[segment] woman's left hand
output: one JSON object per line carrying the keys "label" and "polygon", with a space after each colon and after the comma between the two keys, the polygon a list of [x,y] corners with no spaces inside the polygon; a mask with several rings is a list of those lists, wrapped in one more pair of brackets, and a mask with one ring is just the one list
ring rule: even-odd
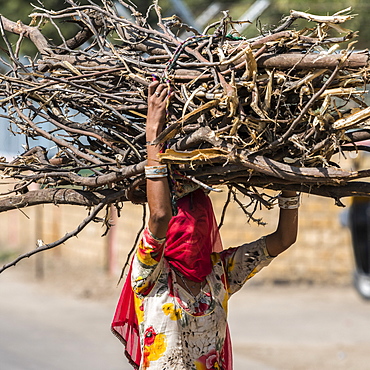
{"label": "woman's left hand", "polygon": [[169,99],[171,98],[172,94],[169,88],[166,84],[162,84],[158,81],[154,81],[149,85],[148,92],[148,108],[147,112],[146,133],[146,137],[148,141],[154,140],[162,130],[164,125],[166,121],[167,110]]}
{"label": "woman's left hand", "polygon": [[[153,142],[161,132],[166,122],[167,110],[172,93],[166,84],[161,84],[156,80],[149,85],[148,94],[148,108],[146,126],[147,156],[147,166],[159,166],[158,154],[162,145],[152,145]],[[168,224],[172,216],[171,196],[167,177],[161,177],[159,178],[147,178],[147,198],[150,212],[148,224],[150,232],[158,238],[162,238],[166,236]]]}

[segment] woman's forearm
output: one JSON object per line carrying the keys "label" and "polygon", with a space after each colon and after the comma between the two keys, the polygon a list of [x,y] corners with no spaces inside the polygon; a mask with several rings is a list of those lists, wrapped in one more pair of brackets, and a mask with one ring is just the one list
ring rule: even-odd
{"label": "woman's forearm", "polygon": [[[166,110],[167,102],[170,96],[167,87],[156,82],[149,85],[148,102],[148,109],[146,127],[147,155],[147,165],[149,169],[160,164],[158,158],[158,154],[160,151],[160,145],[151,145],[162,130],[166,119]],[[162,238],[166,236],[168,224],[172,216],[171,199],[169,186],[167,177],[152,178],[147,176],[146,184],[147,186],[147,198],[150,212],[149,219],[149,229],[154,236],[158,238]]]}
{"label": "woman's forearm", "polygon": [[[147,178],[146,182],[147,190],[147,197],[149,208],[149,224],[148,222],[149,229],[154,236],[160,239],[166,236],[168,224],[172,216],[171,201],[171,196],[167,177],[163,177],[161,178],[152,178],[154,179]],[[155,159],[158,153],[152,148],[148,149],[148,159],[147,166],[156,166],[160,163]]]}
{"label": "woman's forearm", "polygon": [[[289,209],[280,208],[278,224],[277,228],[275,232],[267,236],[266,240],[268,253],[272,256],[276,256],[284,251],[294,244],[296,240],[298,231],[298,206],[297,208]],[[281,195],[284,198],[296,197],[296,192],[288,191],[283,191]]]}

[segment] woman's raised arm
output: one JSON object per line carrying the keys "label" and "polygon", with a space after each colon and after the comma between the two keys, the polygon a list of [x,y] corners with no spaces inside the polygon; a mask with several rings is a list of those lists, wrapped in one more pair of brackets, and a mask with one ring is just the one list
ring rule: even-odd
{"label": "woman's raised arm", "polygon": [[157,155],[160,151],[160,146],[151,144],[162,130],[166,120],[166,110],[171,94],[167,85],[155,81],[149,85],[148,96],[148,108],[146,126],[147,156],[147,165],[145,169],[147,180],[147,196],[150,214],[149,219],[149,229],[153,236],[159,239],[164,238],[166,235],[168,224],[172,216],[171,198],[168,180],[166,176],[167,168],[160,165]]}
{"label": "woman's raised arm", "polygon": [[281,196],[279,219],[277,228],[275,232],[267,236],[266,241],[267,249],[270,255],[274,257],[286,250],[296,241],[298,228],[298,216],[299,196],[297,196],[296,192],[288,191],[282,191]]}

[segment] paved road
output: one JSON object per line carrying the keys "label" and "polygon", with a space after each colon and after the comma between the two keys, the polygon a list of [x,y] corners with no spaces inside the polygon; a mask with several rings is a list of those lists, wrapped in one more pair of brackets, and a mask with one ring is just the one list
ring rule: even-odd
{"label": "paved road", "polygon": [[235,370],[251,369],[252,370],[336,370],[340,369],[353,370],[370,370],[370,301],[363,301],[352,288],[306,287],[269,287],[244,289],[231,298],[230,305],[230,325],[234,344],[235,360]]}
{"label": "paved road", "polygon": [[[230,325],[234,348],[235,370],[331,370],[335,369],[358,370],[370,370],[370,302],[363,302],[351,288],[289,287],[259,287],[251,284],[233,297],[230,303]],[[61,294],[60,290],[52,291],[34,282],[21,280],[15,270],[9,270],[0,276],[0,370],[131,370],[123,356],[120,342],[109,332],[109,326],[117,297],[109,297],[102,300],[77,298],[70,294]]]}
{"label": "paved road", "polygon": [[119,342],[110,332],[110,321],[113,314],[115,302],[113,300],[95,301],[87,299],[78,299],[56,291],[54,295],[49,288],[39,287],[36,283],[19,280],[17,274],[10,270],[0,276],[0,370],[129,370],[133,370],[128,364],[122,353],[122,347]]}

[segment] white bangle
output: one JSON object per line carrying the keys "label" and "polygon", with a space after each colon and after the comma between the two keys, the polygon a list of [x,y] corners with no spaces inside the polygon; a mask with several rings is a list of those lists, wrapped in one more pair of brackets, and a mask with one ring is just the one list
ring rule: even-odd
{"label": "white bangle", "polygon": [[280,194],[278,197],[278,202],[279,208],[284,209],[295,209],[299,208],[300,204],[300,195],[298,195],[291,197],[284,197]]}
{"label": "white bangle", "polygon": [[152,238],[157,242],[161,244],[162,244],[166,241],[166,237],[162,238],[158,238],[152,234],[148,226],[147,229],[147,230],[151,238]]}
{"label": "white bangle", "polygon": [[168,173],[167,166],[168,165],[159,165],[157,166],[145,166],[145,177],[148,178],[159,178],[166,177]]}

